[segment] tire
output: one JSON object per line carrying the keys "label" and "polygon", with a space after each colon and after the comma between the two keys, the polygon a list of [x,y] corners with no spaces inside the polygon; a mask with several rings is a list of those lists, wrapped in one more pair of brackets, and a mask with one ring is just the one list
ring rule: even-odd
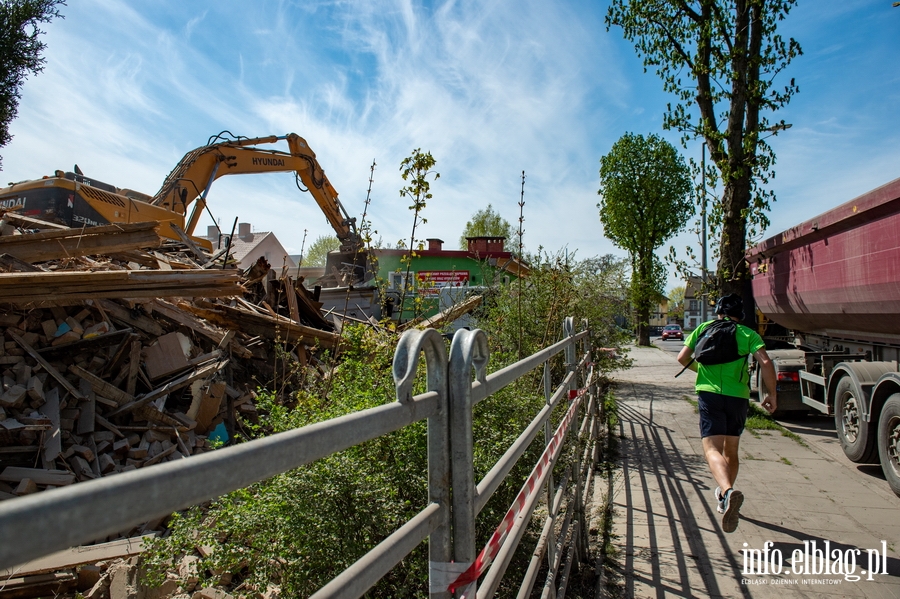
{"label": "tire", "polygon": [[889,397],[882,408],[881,414],[878,423],[877,443],[880,460],[884,474],[891,488],[896,495],[900,496],[900,393],[895,393]]}
{"label": "tire", "polygon": [[849,375],[839,380],[835,394],[834,418],[837,435],[846,457],[853,462],[865,464],[876,463],[877,458],[876,435],[876,427],[874,422],[863,422],[861,414],[864,397]]}

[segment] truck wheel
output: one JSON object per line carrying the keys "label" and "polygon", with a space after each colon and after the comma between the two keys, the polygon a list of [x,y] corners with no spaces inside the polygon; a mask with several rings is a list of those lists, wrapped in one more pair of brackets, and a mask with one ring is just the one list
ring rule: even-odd
{"label": "truck wheel", "polygon": [[894,493],[900,496],[900,393],[889,396],[882,409],[878,424],[878,451],[883,471],[888,482]]}
{"label": "truck wheel", "polygon": [[875,427],[872,422],[865,422],[862,418],[862,404],[864,400],[862,394],[849,376],[845,376],[838,383],[835,395],[835,428],[843,450],[848,459],[856,463],[874,463],[876,458]]}

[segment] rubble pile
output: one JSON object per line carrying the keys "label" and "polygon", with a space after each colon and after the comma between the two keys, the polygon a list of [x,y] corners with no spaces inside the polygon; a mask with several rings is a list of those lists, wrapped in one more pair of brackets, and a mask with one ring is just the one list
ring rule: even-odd
{"label": "rubble pile", "polygon": [[[180,243],[161,239],[158,222],[125,224],[73,229],[0,210],[0,473],[0,501],[196,455],[230,440],[241,419],[256,419],[255,389],[275,379],[275,358],[326,373],[316,356],[318,351],[337,347],[341,321],[356,319],[322,313],[318,287],[313,293],[287,272],[278,273],[262,258],[244,271],[236,269],[226,248],[209,254],[184,235]],[[96,565],[115,564],[140,552],[141,537],[161,530],[161,519],[73,551],[63,552],[6,572],[0,598],[38,596],[76,587],[83,591],[96,587],[93,597],[110,596],[110,572],[104,573],[105,588]],[[482,298],[476,297],[433,317],[410,322],[406,326],[439,326],[476,307]],[[282,373],[292,365],[279,364]]]}
{"label": "rubble pile", "polygon": [[[233,436],[238,414],[255,417],[254,390],[272,374],[276,343],[285,349],[278,358],[317,368],[316,350],[335,347],[340,337],[322,316],[313,294],[286,273],[277,274],[263,258],[245,272],[236,269],[225,250],[210,255],[192,243],[164,241],[158,235],[159,222],[71,229],[6,212],[0,219],[0,373],[0,501],[186,457],[209,450]],[[159,520],[121,534],[124,538],[144,535],[160,525]]]}

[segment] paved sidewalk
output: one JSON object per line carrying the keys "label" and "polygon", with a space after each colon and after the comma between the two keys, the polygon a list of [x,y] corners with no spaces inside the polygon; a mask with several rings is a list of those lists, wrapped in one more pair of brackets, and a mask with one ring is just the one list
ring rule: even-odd
{"label": "paved sidewalk", "polygon": [[[716,487],[703,458],[696,409],[684,397],[694,398],[694,373],[687,371],[676,379],[672,377],[681,369],[674,356],[655,348],[631,348],[632,369],[614,374],[614,392],[619,404],[620,469],[616,472],[612,502],[615,510],[613,532],[617,552],[614,597],[877,597],[900,598],[900,501],[883,480],[876,480],[858,471],[848,460],[837,460],[817,448],[805,447],[775,431],[761,431],[758,438],[746,431],[741,439],[741,470],[735,487],[746,493],[737,532],[724,534],[712,490]],[[886,546],[887,558],[878,564],[889,572],[853,581],[846,576],[790,572],[794,551],[803,556],[806,542],[815,542],[820,551],[827,541],[832,553],[841,550],[839,565],[845,573],[854,559],[854,575],[861,575],[860,569],[868,571],[868,549],[882,550]],[[781,574],[747,574],[744,550],[762,550],[771,541],[769,554],[776,562],[780,555],[785,569]],[[811,544],[806,545],[811,567],[815,556]]]}

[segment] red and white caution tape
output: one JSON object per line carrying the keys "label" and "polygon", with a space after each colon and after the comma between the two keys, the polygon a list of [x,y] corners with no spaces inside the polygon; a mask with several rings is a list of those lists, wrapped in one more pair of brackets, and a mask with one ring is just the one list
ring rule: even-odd
{"label": "red and white caution tape", "polygon": [[570,391],[570,395],[575,392],[575,400],[569,408],[566,414],[529,477],[521,489],[511,507],[485,546],[471,566],[449,585],[448,589],[451,593],[458,589],[474,583],[488,568],[498,553],[514,523],[517,517],[524,508],[528,498],[540,488],[538,481],[542,479],[545,471],[555,459],[562,445],[562,441],[571,423],[575,418],[582,397],[588,388]]}

